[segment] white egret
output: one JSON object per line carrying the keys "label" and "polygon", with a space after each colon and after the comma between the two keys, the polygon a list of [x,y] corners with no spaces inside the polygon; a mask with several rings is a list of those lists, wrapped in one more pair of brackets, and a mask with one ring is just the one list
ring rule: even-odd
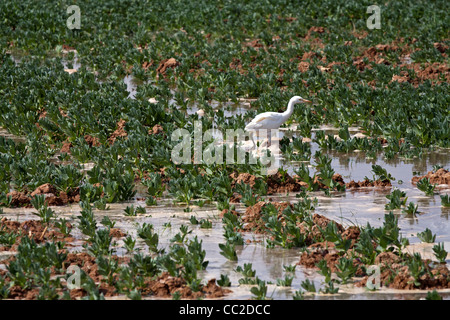
{"label": "white egret", "polygon": [[[271,134],[270,130],[274,129],[278,129],[283,123],[287,121],[292,114],[294,110],[294,105],[301,103],[313,103],[299,96],[293,96],[290,100],[286,111],[282,113],[274,112],[268,112],[262,113],[256,116],[244,129],[252,134],[257,131],[263,129],[268,130],[269,136],[269,141],[268,145],[270,146],[271,142]],[[252,137],[253,144],[255,145]]]}

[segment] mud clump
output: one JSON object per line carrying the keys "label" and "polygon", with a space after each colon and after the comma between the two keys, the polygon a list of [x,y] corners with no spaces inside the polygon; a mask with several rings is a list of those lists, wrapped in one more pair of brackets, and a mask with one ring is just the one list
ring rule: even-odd
{"label": "mud clump", "polygon": [[17,286],[12,286],[9,290],[9,294],[8,298],[10,299],[19,300],[35,300],[37,297],[39,293],[40,289],[36,288],[34,288],[30,290],[24,289],[19,286],[15,285]]}
{"label": "mud clump", "polygon": [[288,174],[283,175],[278,172],[277,173],[268,177],[267,186],[267,194],[283,193],[294,192],[298,192],[301,190],[301,186],[299,182]]}
{"label": "mud clump", "polygon": [[127,235],[127,234],[118,228],[111,228],[110,231],[110,237],[116,238],[120,238],[128,236]]}
{"label": "mud clump", "polygon": [[97,147],[101,145],[98,138],[89,135],[85,135],[84,138],[87,144],[91,147]]}
{"label": "mud clump", "polygon": [[442,168],[441,168],[434,172],[432,170],[425,175],[421,176],[415,176],[411,179],[413,184],[417,184],[421,179],[425,178],[429,179],[430,183],[433,184],[437,184],[439,185],[444,184],[449,185],[450,183],[450,173],[449,171]]}
{"label": "mud clump", "polygon": [[128,133],[125,131],[126,121],[122,119],[117,123],[117,128],[111,135],[108,139],[109,144],[113,145],[117,138],[121,137],[124,138],[128,136]]}
{"label": "mud clump", "polygon": [[46,183],[36,188],[31,194],[32,198],[33,197],[36,195],[47,194],[56,194],[57,191],[56,188],[52,185],[48,183]]}
{"label": "mud clump", "polygon": [[65,153],[70,154],[70,151],[72,147],[73,149],[73,144],[69,142],[64,142],[60,150],[61,153]]}
{"label": "mud clump", "polygon": [[234,172],[230,175],[231,181],[231,185],[233,189],[236,185],[236,184],[243,183],[249,185],[251,186],[249,187],[253,187],[257,178],[257,177],[249,173],[240,173]]}
{"label": "mud clump", "polygon": [[165,59],[161,61],[156,71],[158,75],[161,74],[163,74],[164,75],[169,68],[173,68],[177,67],[180,63],[173,58],[169,58],[171,59]]}
{"label": "mud clump", "polygon": [[163,127],[161,125],[157,124],[158,125],[153,126],[151,130],[150,128],[148,131],[149,135],[156,135],[160,133],[163,133],[164,131]]}
{"label": "mud clump", "polygon": [[161,298],[171,298],[174,293],[179,293],[182,299],[198,299],[203,297],[210,298],[219,298],[232,291],[230,290],[219,287],[216,283],[216,279],[210,279],[206,285],[201,286],[200,290],[195,292],[190,289],[185,280],[179,277],[173,277],[168,272],[164,272],[154,280],[146,280],[142,293],[144,295],[152,295]]}
{"label": "mud clump", "polygon": [[[401,260],[398,256],[394,259],[395,254],[392,254],[388,257],[384,256],[381,263],[375,262],[381,267],[380,280],[380,284],[385,287],[393,289],[406,290],[417,290],[446,289],[450,288],[450,273],[448,268],[444,265],[432,265],[429,260],[423,260],[425,268],[423,274],[416,279],[412,275],[408,266],[401,263]],[[367,286],[368,276],[364,276],[359,282],[355,283],[356,286],[361,287]]]}
{"label": "mud clump", "polygon": [[[268,176],[267,181],[267,194],[272,195],[270,194],[293,192],[299,192],[304,184],[296,177],[292,177],[288,174],[282,174],[278,172],[276,174]],[[236,184],[242,183],[248,185],[252,187],[255,185],[256,181],[262,179],[248,173],[239,173],[235,172],[230,175],[232,188],[235,188]]]}
{"label": "mud clump", "polygon": [[15,191],[8,192],[6,196],[9,197],[11,197],[11,200],[10,205],[13,207],[17,207],[30,206],[30,199],[27,195],[26,192],[22,192],[14,190]]}
{"label": "mud clump", "polygon": [[79,188],[72,189],[66,192],[63,191],[59,192],[57,190],[52,184],[46,183],[36,188],[33,192],[29,193],[27,190],[23,191],[17,191],[15,190],[7,193],[6,197],[11,197],[11,201],[10,203],[11,207],[31,207],[31,198],[37,195],[44,195],[46,203],[50,206],[60,206],[81,201],[80,200],[80,192]]}
{"label": "mud clump", "polygon": [[[243,231],[258,233],[266,233],[267,229],[264,222],[262,218],[263,214],[264,207],[268,205],[268,202],[261,201],[250,207],[247,207],[246,211],[242,216],[242,220],[244,223],[243,227]],[[269,202],[275,206],[278,212],[278,216],[281,217],[281,213],[289,206],[293,206],[286,202],[284,203],[278,202]]]}
{"label": "mud clump", "polygon": [[[28,220],[21,223],[17,221],[12,221],[4,217],[0,222],[0,229],[8,232],[13,233],[17,236],[15,244],[10,247],[3,247],[3,251],[15,251],[22,238],[22,237],[26,236],[32,239],[37,243],[41,243],[49,241],[62,241],[71,242],[75,239],[69,236],[66,236],[57,230],[53,224],[48,225],[44,224],[40,221],[36,220]],[[67,225],[68,229],[72,229],[72,225],[68,222]]]}
{"label": "mud clump", "polygon": [[366,180],[356,182],[353,180],[348,183],[346,183],[346,188],[349,189],[356,189],[364,187],[378,187],[383,188],[388,187],[392,187],[391,181],[387,180],[380,180],[380,179],[373,181],[368,179],[364,179]]}
{"label": "mud clump", "polygon": [[[320,261],[325,260],[329,269],[333,272],[338,271],[338,266],[339,260],[343,257],[350,258],[351,254],[347,254],[342,255],[331,246],[327,248],[320,247],[310,246],[308,251],[304,251],[301,255],[298,264],[304,266],[308,268],[317,269],[317,265]],[[353,262],[353,266],[357,267],[356,276],[364,276],[365,272],[363,268],[364,265],[358,260],[354,258]]]}

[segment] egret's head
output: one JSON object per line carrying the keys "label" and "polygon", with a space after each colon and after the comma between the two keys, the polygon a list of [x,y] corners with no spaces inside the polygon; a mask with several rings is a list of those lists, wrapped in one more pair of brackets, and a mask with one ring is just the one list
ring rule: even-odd
{"label": "egret's head", "polygon": [[307,103],[311,104],[312,102],[299,96],[295,96],[291,98],[291,101],[294,103]]}

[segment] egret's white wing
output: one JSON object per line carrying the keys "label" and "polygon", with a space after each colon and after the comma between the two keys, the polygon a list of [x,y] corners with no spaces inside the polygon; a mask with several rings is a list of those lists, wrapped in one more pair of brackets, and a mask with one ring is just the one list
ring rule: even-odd
{"label": "egret's white wing", "polygon": [[282,123],[283,121],[283,117],[281,113],[273,112],[266,112],[256,116],[245,128],[246,130],[265,129],[275,129],[279,127]]}

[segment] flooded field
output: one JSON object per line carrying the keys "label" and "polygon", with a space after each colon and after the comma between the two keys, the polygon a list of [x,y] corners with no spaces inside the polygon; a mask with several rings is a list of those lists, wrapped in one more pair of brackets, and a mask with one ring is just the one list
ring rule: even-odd
{"label": "flooded field", "polygon": [[[315,270],[298,265],[301,249],[266,248],[264,235],[244,233],[244,239],[250,242],[236,248],[238,261],[233,263],[222,256],[218,244],[223,242],[223,226],[219,212],[214,205],[206,204],[202,207],[191,206],[192,212],[184,212],[185,206],[176,205],[169,199],[164,199],[156,206],[146,207],[146,213],[135,217],[126,217],[123,212],[129,205],[146,206],[144,201],[135,200],[130,202],[114,204],[106,211],[95,210],[96,219],[100,222],[105,215],[116,223],[115,227],[137,239],[137,227],[145,223],[152,224],[159,235],[161,248],[169,248],[171,244],[170,239],[179,232],[180,226],[188,226],[192,231],[189,237],[198,237],[206,253],[205,259],[209,261],[208,268],[200,273],[202,280],[219,279],[221,275],[227,274],[231,282],[231,292],[221,299],[252,299],[250,290],[253,285],[238,284],[243,275],[236,271],[236,267],[251,263],[258,277],[268,282],[268,297],[275,299],[291,299],[306,278],[312,281],[318,290],[323,284],[323,277]],[[374,163],[381,165],[395,174],[394,187],[406,192],[409,200],[419,205],[419,215],[412,217],[402,214],[400,210],[393,211],[399,218],[399,225],[402,235],[410,241],[407,251],[411,253],[418,252],[425,258],[433,259],[432,244],[421,243],[416,234],[428,228],[436,235],[436,242],[443,243],[445,249],[450,252],[450,223],[449,218],[450,208],[443,207],[438,196],[426,196],[411,184],[413,172],[425,173],[432,170],[432,165],[441,164],[450,168],[450,153],[445,151],[422,159],[404,162],[388,163],[381,160],[373,161],[358,158],[358,154],[333,157],[332,166],[347,180],[362,180]],[[386,195],[390,194],[390,189],[361,188],[326,196],[321,192],[313,192],[309,194],[318,200],[315,212],[348,226],[352,225],[363,226],[369,223],[373,226],[381,226],[383,217],[387,212],[384,207],[387,202]],[[417,299],[426,297],[427,290],[417,290],[409,291],[383,288],[374,292],[350,284],[341,286],[338,294],[305,294],[305,299]],[[4,209],[3,216],[10,220],[22,222],[36,218],[32,213],[35,209]],[[80,211],[78,204],[55,209],[59,218],[64,218],[75,224]],[[287,275],[284,266],[296,266],[291,287],[276,286],[277,280]],[[76,228],[71,234],[77,239],[70,244],[69,252],[83,251],[84,235]],[[296,193],[269,196],[271,201],[296,202]],[[212,223],[210,228],[205,229],[190,223],[191,215],[199,219],[209,219]],[[118,240],[113,247],[117,256],[127,257],[127,252],[124,248],[123,240]],[[146,251],[145,242],[137,240],[136,249]],[[441,185],[439,194],[450,193],[449,185]],[[450,298],[450,289],[438,290],[445,299]],[[10,256],[9,252],[0,253],[0,259]],[[245,207],[237,204],[236,211],[245,211]],[[284,164],[291,170],[296,166],[285,162]],[[446,260],[448,266],[450,260],[450,254]],[[145,195],[138,194],[138,198]]]}
{"label": "flooded field", "polygon": [[450,299],[450,108],[448,84],[450,80],[447,3],[398,1],[369,6],[353,0],[343,5],[330,0],[297,3],[270,1],[234,2],[174,2],[167,5],[149,1],[82,1],[69,7],[64,1],[46,2],[4,0],[0,4],[0,299],[27,300],[177,299],[244,300]]}

